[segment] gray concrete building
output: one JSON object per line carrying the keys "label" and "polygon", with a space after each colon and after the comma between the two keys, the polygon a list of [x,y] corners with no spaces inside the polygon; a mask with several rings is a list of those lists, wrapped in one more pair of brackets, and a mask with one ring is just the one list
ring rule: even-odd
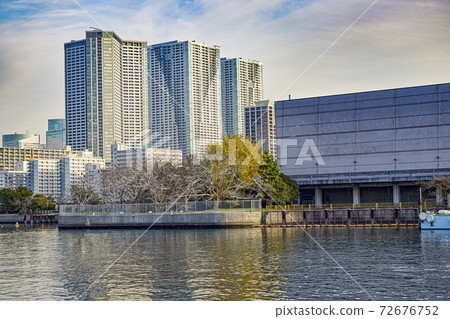
{"label": "gray concrete building", "polygon": [[[282,172],[294,179],[300,186],[300,203],[326,204],[331,203],[382,203],[418,202],[418,181],[431,179],[437,176],[450,176],[450,83],[440,84],[366,92],[280,101],[275,103],[278,159]],[[436,202],[443,201],[437,197]]]}
{"label": "gray concrete building", "polygon": [[252,141],[260,143],[261,150],[268,150],[271,155],[276,159],[276,138],[274,101],[270,100],[265,100],[263,101],[256,101],[254,105],[245,107],[245,136],[251,137]]}

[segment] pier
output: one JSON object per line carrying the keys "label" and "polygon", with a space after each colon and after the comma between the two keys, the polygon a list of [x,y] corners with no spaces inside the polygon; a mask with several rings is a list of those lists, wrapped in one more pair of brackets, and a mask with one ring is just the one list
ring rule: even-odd
{"label": "pier", "polygon": [[373,208],[331,208],[333,207],[298,209],[297,207],[284,209],[281,206],[276,209],[270,207],[262,211],[261,226],[271,227],[269,226],[304,227],[396,227],[405,226],[418,227],[418,220],[419,208],[406,207],[384,207],[382,208],[373,206]]}

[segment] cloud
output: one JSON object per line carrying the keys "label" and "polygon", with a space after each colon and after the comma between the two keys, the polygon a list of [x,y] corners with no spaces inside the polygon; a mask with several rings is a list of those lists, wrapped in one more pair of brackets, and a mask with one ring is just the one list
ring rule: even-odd
{"label": "cloud", "polygon": [[[338,0],[297,1],[279,0],[226,1],[208,0],[178,1],[174,0],[132,1],[77,1],[105,28],[117,32],[123,39],[146,40],[151,44],[175,40],[194,40],[220,45],[222,56],[251,58],[263,62],[265,98],[277,99],[298,77],[373,1],[369,0]],[[450,43],[447,38],[450,33],[450,3],[445,0],[416,1],[412,0],[383,1],[379,0],[284,96],[301,97],[445,82],[450,82]],[[64,91],[63,42],[84,38],[84,31],[92,26],[99,27],[74,1],[52,1],[2,2],[2,12],[0,60],[0,134],[28,130],[43,134],[47,118],[64,116]]]}

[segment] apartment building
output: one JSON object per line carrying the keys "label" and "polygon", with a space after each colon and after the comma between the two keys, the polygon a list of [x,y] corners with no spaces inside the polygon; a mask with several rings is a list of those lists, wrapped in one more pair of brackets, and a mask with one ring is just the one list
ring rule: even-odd
{"label": "apartment building", "polygon": [[207,146],[211,143],[217,143],[221,141],[222,129],[222,121],[220,81],[220,47],[194,41],[174,41],[148,46],[148,73],[149,111],[149,127],[150,131],[149,146],[153,148],[159,148],[181,150],[184,157],[191,155],[202,157],[207,151]]}
{"label": "apartment building", "polygon": [[114,32],[95,29],[86,32],[86,39],[65,43],[65,70],[67,142],[74,150],[80,150],[89,149],[96,156],[104,158],[107,162],[111,162],[111,145],[118,143],[126,143],[135,148],[143,147],[147,144],[148,128],[147,59],[147,43],[143,41],[133,41],[123,40]]}
{"label": "apartment building", "polygon": [[223,133],[227,135],[245,134],[245,107],[253,106],[255,102],[263,100],[263,76],[262,63],[257,61],[241,58],[221,58],[221,85],[222,105]]}
{"label": "apartment building", "polygon": [[245,107],[245,136],[250,136],[253,142],[259,142],[262,150],[268,150],[271,155],[276,159],[277,156],[276,139],[275,112],[274,101],[270,100],[263,101],[258,101],[254,103],[256,105]]}

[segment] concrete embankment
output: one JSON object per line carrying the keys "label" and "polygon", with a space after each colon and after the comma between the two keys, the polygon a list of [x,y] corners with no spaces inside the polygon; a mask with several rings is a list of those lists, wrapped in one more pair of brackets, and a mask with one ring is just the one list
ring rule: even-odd
{"label": "concrete embankment", "polygon": [[161,227],[199,228],[204,227],[250,227],[261,224],[261,211],[250,211],[240,210],[238,211],[216,211],[200,213],[172,213],[159,214],[155,213],[149,214],[106,215],[92,214],[87,215],[63,214],[59,216],[58,223],[58,228],[104,228],[145,227],[153,226],[154,228]]}
{"label": "concrete embankment", "polygon": [[[24,223],[24,215],[14,214],[0,214],[0,224],[7,224]],[[51,215],[53,216],[51,221],[45,219],[45,215],[33,215],[34,219],[34,222],[38,223],[49,222],[57,222],[58,220],[58,216],[56,215]],[[28,213],[27,218],[27,222],[30,222],[30,217],[31,217]]]}
{"label": "concrete embankment", "polygon": [[[24,215],[14,214],[0,214],[0,224],[7,224],[24,223]],[[27,219],[28,223],[30,221],[30,217],[28,214]]]}

